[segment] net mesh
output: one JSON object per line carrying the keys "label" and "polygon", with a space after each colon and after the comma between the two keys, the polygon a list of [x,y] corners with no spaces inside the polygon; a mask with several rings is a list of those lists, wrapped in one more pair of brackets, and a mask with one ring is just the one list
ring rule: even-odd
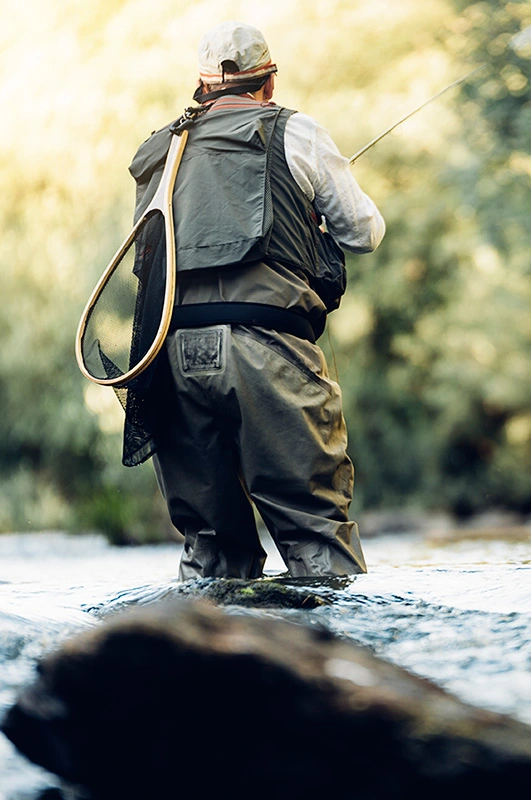
{"label": "net mesh", "polygon": [[118,378],[136,367],[152,346],[159,328],[163,310],[166,274],[166,249],[164,215],[159,211],[153,211],[143,222],[138,229],[133,240],[119,261],[89,313],[81,340],[81,351],[85,367],[93,378],[100,380]]}
{"label": "net mesh", "polygon": [[[163,312],[167,265],[167,254],[164,215],[159,211],[152,211],[138,228],[133,240],[119,261],[88,315],[81,341],[81,352],[87,371],[96,379],[113,379],[125,375],[138,364],[151,347],[157,335]],[[153,435],[163,416],[158,403],[154,408],[154,396],[171,396],[171,386],[163,349],[153,363],[125,385],[113,387],[117,397],[126,412],[124,430],[122,462],[126,466],[134,466],[143,462],[151,456],[155,449]]]}

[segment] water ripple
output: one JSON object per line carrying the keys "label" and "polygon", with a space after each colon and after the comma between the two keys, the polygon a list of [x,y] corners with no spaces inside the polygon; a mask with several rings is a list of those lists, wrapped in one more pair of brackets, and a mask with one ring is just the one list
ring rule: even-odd
{"label": "water ripple", "polygon": [[[370,539],[365,545],[370,574],[340,581],[310,581],[307,588],[332,602],[314,610],[274,610],[238,609],[238,613],[267,614],[327,627],[338,635],[368,646],[379,656],[429,678],[467,702],[509,714],[531,724],[531,541],[475,541],[435,542],[407,536]],[[180,553],[178,545],[127,549],[112,548],[99,537],[71,537],[55,533],[42,535],[0,536],[0,714],[13,700],[20,687],[30,681],[37,659],[75,632],[97,624],[99,618],[134,605],[150,603],[181,592],[175,577]],[[0,737],[0,800],[24,800],[32,787],[53,786],[53,779],[20,758],[6,740]],[[277,555],[270,552],[268,563],[271,574],[283,570]]]}

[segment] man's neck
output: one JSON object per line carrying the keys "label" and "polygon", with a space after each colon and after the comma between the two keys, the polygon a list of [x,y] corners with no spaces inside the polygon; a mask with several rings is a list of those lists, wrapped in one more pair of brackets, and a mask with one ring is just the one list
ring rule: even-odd
{"label": "man's neck", "polygon": [[251,93],[249,93],[251,97],[253,97],[256,101],[261,102],[265,101],[264,100],[264,87],[261,87],[258,91]]}

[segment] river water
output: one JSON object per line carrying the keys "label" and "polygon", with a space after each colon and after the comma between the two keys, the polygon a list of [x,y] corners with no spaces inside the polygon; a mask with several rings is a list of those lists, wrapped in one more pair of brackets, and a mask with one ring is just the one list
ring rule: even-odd
{"label": "river water", "polygon": [[[272,612],[291,618],[322,622],[335,632],[371,647],[377,654],[416,673],[429,678],[467,702],[510,715],[531,725],[531,531],[507,538],[432,538],[418,535],[382,536],[363,541],[370,572],[334,589],[326,588],[334,603],[311,611]],[[132,548],[112,548],[99,536],[72,537],[60,533],[0,535],[0,718],[13,701],[19,689],[32,679],[36,660],[67,637],[100,622],[91,609],[110,609],[132,602],[146,602],[174,589],[180,545],[166,545]],[[54,777],[24,760],[0,733],[0,800],[34,800],[44,788],[58,785]],[[284,568],[272,545],[266,542],[269,554],[265,569],[273,575]]]}

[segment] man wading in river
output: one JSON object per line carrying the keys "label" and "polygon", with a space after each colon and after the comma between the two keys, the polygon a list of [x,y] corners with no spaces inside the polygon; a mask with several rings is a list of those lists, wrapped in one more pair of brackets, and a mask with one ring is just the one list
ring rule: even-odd
{"label": "man wading in river", "polygon": [[[356,523],[347,518],[353,490],[353,466],[346,452],[347,440],[339,386],[329,379],[324,356],[315,341],[324,329],[327,312],[337,307],[345,286],[341,251],[318,227],[324,216],[329,233],[344,248],[358,254],[375,250],[384,235],[384,221],[372,201],[362,192],[327,132],[309,117],[272,104],[276,69],[262,34],[251,26],[228,21],[208,32],[199,43],[199,86],[194,98],[207,109],[192,126],[175,185],[174,206],[178,274],[176,308],[165,348],[171,376],[154,435],[156,473],[174,525],[185,537],[179,577],[260,577],[266,556],[257,533],[252,503],[257,507],[292,577],[347,575],[366,571]],[[130,169],[137,183],[136,219],[154,195],[170,139],[167,128],[151,136],[138,150]],[[151,388],[156,410],[161,383],[156,381]]]}

